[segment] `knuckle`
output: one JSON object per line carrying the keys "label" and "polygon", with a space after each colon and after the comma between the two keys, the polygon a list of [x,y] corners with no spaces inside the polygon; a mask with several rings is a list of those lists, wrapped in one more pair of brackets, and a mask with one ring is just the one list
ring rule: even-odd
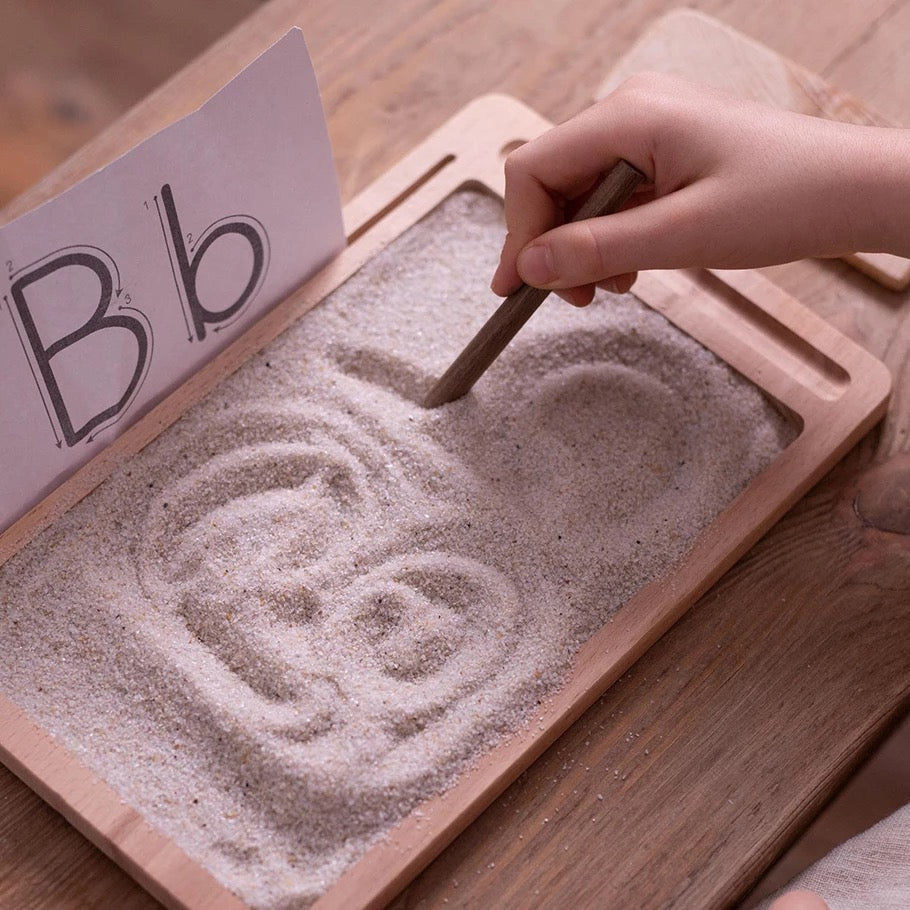
{"label": "knuckle", "polygon": [[504,172],[507,180],[522,176],[528,171],[529,147],[530,143],[527,143],[509,153],[504,162]]}
{"label": "knuckle", "polygon": [[592,220],[580,222],[581,261],[587,277],[593,280],[606,277],[610,274],[607,267],[606,246],[599,232],[593,228]]}
{"label": "knuckle", "polygon": [[664,75],[655,71],[640,71],[629,76],[622,82],[619,88],[622,91],[630,92],[634,94],[647,94],[659,88],[664,80]]}
{"label": "knuckle", "polygon": [[615,91],[619,101],[632,107],[638,115],[645,114],[660,118],[674,112],[680,107],[687,83],[675,76],[669,74],[652,71],[642,71],[626,78]]}
{"label": "knuckle", "polygon": [[516,159],[517,151],[512,151],[506,158],[504,164],[504,172],[507,180],[514,177],[520,166],[518,160]]}

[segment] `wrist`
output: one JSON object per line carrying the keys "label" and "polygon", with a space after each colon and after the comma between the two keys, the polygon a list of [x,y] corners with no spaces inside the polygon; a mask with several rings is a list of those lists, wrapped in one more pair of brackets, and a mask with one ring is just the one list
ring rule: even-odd
{"label": "wrist", "polygon": [[910,257],[910,131],[896,128],[858,127],[852,144],[850,170],[846,178],[847,185],[843,194],[843,208],[850,232],[850,249],[843,252],[883,252]]}

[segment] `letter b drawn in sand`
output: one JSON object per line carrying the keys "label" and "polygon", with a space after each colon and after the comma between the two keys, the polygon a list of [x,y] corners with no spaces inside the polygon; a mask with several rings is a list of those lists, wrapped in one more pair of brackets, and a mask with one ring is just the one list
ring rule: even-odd
{"label": "letter b drawn in sand", "polygon": [[[198,235],[183,231],[170,185],[165,183],[161,189],[161,201],[155,196],[155,203],[168,252],[176,288],[183,309],[189,342],[205,340],[209,324],[216,333],[229,326],[256,296],[262,285],[268,268],[270,247],[267,233],[262,223],[248,215],[230,215],[211,224]],[[220,240],[219,249],[213,249],[213,245]]]}
{"label": "letter b drawn in sand", "polygon": [[102,249],[89,246],[65,247],[11,274],[10,294],[14,303],[9,308],[24,353],[37,386],[58,447],[65,443],[70,448],[86,438],[90,443],[100,431],[117,422],[134,400],[146,376],[152,352],[152,331],[144,313],[130,306],[130,294],[123,291],[116,262]]}

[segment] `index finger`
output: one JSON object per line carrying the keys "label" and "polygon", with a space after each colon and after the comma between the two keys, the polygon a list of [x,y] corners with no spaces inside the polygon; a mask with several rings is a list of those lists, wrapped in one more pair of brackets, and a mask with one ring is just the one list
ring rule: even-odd
{"label": "index finger", "polygon": [[618,126],[619,116],[609,98],[515,150],[506,161],[505,210],[507,233],[499,266],[493,280],[493,290],[507,295],[521,283],[515,265],[518,254],[530,241],[568,220],[570,204],[591,188],[601,174],[608,170],[622,157],[643,171],[649,179],[653,179],[653,164],[649,155],[627,133],[622,149],[614,137],[623,133]]}

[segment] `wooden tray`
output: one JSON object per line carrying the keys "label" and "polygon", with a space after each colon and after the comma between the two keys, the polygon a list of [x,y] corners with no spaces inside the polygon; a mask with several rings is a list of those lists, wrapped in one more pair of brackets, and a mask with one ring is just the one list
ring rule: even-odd
{"label": "wooden tray", "polygon": [[[667,14],[654,23],[616,64],[595,94],[601,100],[629,76],[642,71],[664,72],[716,87],[744,98],[761,101],[776,107],[823,118],[861,125],[896,126],[855,98],[835,88],[819,76],[720,21],[696,10],[680,9]],[[901,291],[910,286],[910,260],[886,253],[855,253],[842,258],[889,290]]]}
{"label": "wooden tray", "polygon": [[[565,730],[818,479],[882,416],[890,384],[889,374],[881,363],[756,273],[643,273],[635,293],[762,388],[802,425],[798,438],[703,532],[686,558],[670,575],[640,591],[580,650],[565,686],[541,707],[540,722],[495,748],[442,797],[426,802],[350,869],[316,904],[319,909],[380,906],[402,887]],[[541,117],[512,99],[489,95],[472,103],[344,209],[350,244],[333,263],[259,321],[248,332],[0,537],[0,561],[7,558],[170,424],[220,380],[346,280],[360,266],[459,187],[474,185],[502,195],[502,158],[512,147],[549,127]],[[238,908],[244,905],[122,801],[115,792],[8,700],[0,695],[0,759],[167,906],[175,908]]]}

